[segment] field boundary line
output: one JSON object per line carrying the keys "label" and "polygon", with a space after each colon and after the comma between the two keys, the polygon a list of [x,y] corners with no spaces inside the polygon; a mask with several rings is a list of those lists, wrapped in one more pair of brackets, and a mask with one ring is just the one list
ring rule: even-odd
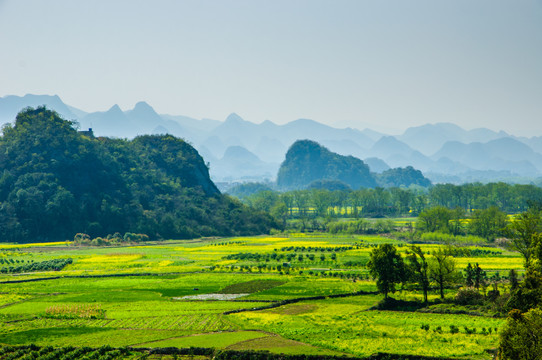
{"label": "field boundary line", "polygon": [[304,301],[318,300],[322,300],[336,298],[342,298],[363,295],[375,295],[379,293],[377,292],[358,291],[353,293],[347,293],[307,297],[296,298],[278,301],[269,305],[261,306],[259,307],[230,310],[222,313],[226,315],[243,312],[264,310],[269,309],[276,308],[285,305],[292,304]]}
{"label": "field boundary line", "polygon": [[90,275],[71,275],[59,276],[36,278],[30,279],[14,280],[10,280],[0,281],[0,284],[20,283],[33,282],[52,280],[62,279],[79,278],[99,278],[122,277],[127,277],[150,276],[161,276],[176,275],[187,274],[185,273],[128,273],[124,274],[112,274]]}

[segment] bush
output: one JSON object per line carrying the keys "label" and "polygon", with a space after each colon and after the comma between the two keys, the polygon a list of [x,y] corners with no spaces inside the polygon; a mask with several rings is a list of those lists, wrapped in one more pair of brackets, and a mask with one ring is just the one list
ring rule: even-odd
{"label": "bush", "polygon": [[512,310],[509,315],[504,330],[501,332],[499,350],[499,358],[503,360],[539,360],[542,353],[542,342],[538,339],[542,338],[542,310],[538,308],[531,310],[524,314],[517,310]]}
{"label": "bush", "polygon": [[478,305],[482,303],[483,299],[483,295],[476,289],[471,287],[461,288],[457,293],[454,300],[456,304],[465,305]]}
{"label": "bush", "polygon": [[450,332],[451,334],[455,334],[459,332],[459,328],[458,327],[454,325],[450,325]]}

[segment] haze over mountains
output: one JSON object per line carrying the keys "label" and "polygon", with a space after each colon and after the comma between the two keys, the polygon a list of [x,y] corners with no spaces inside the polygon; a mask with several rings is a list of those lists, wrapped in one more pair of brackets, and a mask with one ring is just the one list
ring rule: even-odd
{"label": "haze over mountains", "polygon": [[527,182],[542,175],[542,135],[529,138],[512,136],[503,131],[497,132],[485,128],[468,130],[450,123],[438,123],[409,128],[403,134],[395,136],[384,134],[368,129],[337,129],[309,119],[299,119],[281,126],[269,121],[257,124],[245,120],[237,114],[231,114],[224,121],[191,118],[187,116],[159,114],[146,102],[138,102],[133,109],[125,110],[116,105],[103,112],[88,113],[63,103],[59,96],[37,95],[27,95],[23,97],[11,96],[0,98],[0,123],[12,122],[19,111],[24,107],[44,105],[55,110],[67,119],[77,120],[82,130],[92,128],[96,136],[105,136],[129,138],[145,134],[171,134],[183,138],[193,144],[210,166],[210,174],[215,181],[272,180],[276,178],[280,163],[284,161],[287,150],[296,140],[303,139],[313,140],[342,155],[351,155],[366,161],[372,172],[379,173],[389,168],[413,166],[434,182],[445,182],[460,183],[468,181],[513,181]]}

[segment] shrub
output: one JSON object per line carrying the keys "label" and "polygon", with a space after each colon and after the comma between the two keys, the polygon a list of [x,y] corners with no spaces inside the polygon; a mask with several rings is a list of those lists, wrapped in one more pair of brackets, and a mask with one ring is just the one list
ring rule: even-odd
{"label": "shrub", "polygon": [[476,305],[480,304],[483,300],[483,296],[477,289],[470,287],[465,288],[461,288],[457,293],[454,300],[457,304],[464,305]]}
{"label": "shrub", "polygon": [[458,327],[454,325],[450,325],[450,332],[451,334],[455,334],[459,332],[459,328]]}
{"label": "shrub", "polygon": [[540,359],[540,354],[542,354],[542,344],[539,340],[542,336],[542,310],[535,308],[523,314],[518,310],[512,310],[509,314],[506,325],[500,336],[499,355],[501,360],[531,360]]}

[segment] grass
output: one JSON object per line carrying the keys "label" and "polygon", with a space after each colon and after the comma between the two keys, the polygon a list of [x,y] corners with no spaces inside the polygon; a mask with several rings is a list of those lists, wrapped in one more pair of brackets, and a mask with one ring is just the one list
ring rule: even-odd
{"label": "grass", "polygon": [[275,280],[271,280],[260,279],[256,280],[252,280],[247,282],[242,283],[238,283],[227,286],[218,292],[224,294],[234,294],[247,293],[251,294],[257,292],[263,291],[269,289],[279,286],[285,283],[285,281]]}
{"label": "grass", "polygon": [[186,347],[207,347],[212,343],[214,347],[225,348],[241,342],[254,339],[267,337],[268,335],[264,333],[255,331],[237,331],[235,332],[224,332],[204,334],[199,334],[162,340],[141,344],[137,345],[143,347],[177,347],[181,348]]}

